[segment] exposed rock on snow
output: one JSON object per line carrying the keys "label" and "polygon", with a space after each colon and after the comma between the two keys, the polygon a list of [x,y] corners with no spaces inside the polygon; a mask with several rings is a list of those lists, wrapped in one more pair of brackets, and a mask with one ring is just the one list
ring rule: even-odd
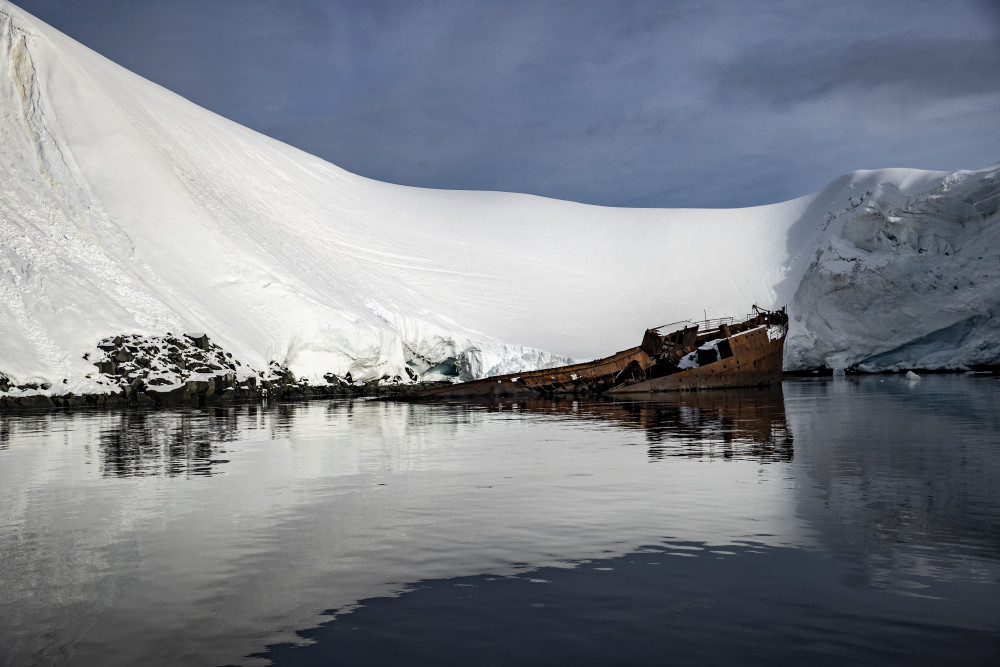
{"label": "exposed rock on snow", "polygon": [[265,370],[273,362],[318,386],[328,376],[364,381],[478,377],[596,357],[636,345],[648,326],[684,319],[744,314],[753,303],[769,309],[788,304],[791,318],[786,368],[947,368],[1000,363],[998,196],[1000,167],[951,174],[898,169],[848,174],[814,195],[775,205],[735,210],[611,209],[506,193],[431,191],[372,182],[227,121],[115,65],[7,2],[0,0],[0,181],[0,370],[13,386],[50,385],[60,392],[81,394],[93,391],[92,361],[83,358],[96,341],[125,332],[152,340],[171,331],[204,332],[246,365]]}
{"label": "exposed rock on snow", "polygon": [[175,336],[169,333],[165,336],[125,335],[102,340],[97,346],[101,353],[92,358],[101,378],[98,382],[120,390],[126,399],[135,397],[138,403],[162,404],[179,402],[194,396],[209,397],[217,395],[229,400],[255,396],[265,373],[251,369],[210,341],[206,334]]}

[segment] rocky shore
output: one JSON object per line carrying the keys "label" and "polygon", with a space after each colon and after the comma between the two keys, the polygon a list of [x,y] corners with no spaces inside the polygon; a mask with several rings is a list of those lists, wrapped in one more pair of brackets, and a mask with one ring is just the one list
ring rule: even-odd
{"label": "rocky shore", "polygon": [[[195,407],[303,399],[341,399],[365,397],[400,398],[427,388],[451,384],[449,380],[423,381],[409,369],[407,379],[399,376],[357,381],[348,373],[342,377],[328,372],[320,383],[296,378],[290,370],[272,361],[265,371],[257,370],[235,358],[203,334],[167,335],[162,336],[120,335],[100,340],[94,352],[83,355],[96,369],[87,376],[87,385],[93,390],[76,393],[69,391],[66,380],[55,384],[37,381],[18,384],[0,372],[0,412],[71,409]],[[956,372],[998,375],[1000,367],[984,365],[961,370],[909,369],[917,374]],[[786,375],[808,376],[837,374],[832,369],[822,368],[784,373]],[[850,367],[845,374],[866,373]]]}
{"label": "rocky shore", "polygon": [[177,336],[169,333],[164,336],[119,335],[99,341],[96,352],[84,356],[97,370],[87,376],[100,390],[78,394],[60,390],[59,385],[31,382],[18,385],[0,373],[0,411],[91,408],[151,408],[185,406],[205,406],[276,400],[328,398],[383,397],[402,395],[448,382],[420,382],[415,378],[385,377],[374,380],[354,381],[349,372],[343,377],[327,373],[322,384],[297,378],[286,368],[273,361],[266,371],[256,370],[236,359],[202,333]]}

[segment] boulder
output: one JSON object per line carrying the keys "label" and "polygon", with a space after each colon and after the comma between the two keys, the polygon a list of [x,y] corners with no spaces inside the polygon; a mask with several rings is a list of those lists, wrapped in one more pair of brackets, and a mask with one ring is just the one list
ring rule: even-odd
{"label": "boulder", "polygon": [[50,409],[56,407],[51,398],[45,395],[34,395],[32,396],[24,396],[17,399],[19,406],[23,409]]}
{"label": "boulder", "polygon": [[200,380],[188,380],[186,384],[187,391],[192,394],[206,394],[210,385],[210,381]]}
{"label": "boulder", "polygon": [[152,387],[148,388],[146,394],[154,399],[157,405],[177,405],[189,401],[191,397],[187,385],[185,384],[170,390],[158,391]]}
{"label": "boulder", "polygon": [[194,345],[199,348],[206,351],[210,349],[209,339],[207,334],[185,334],[185,337],[191,340]]}
{"label": "boulder", "polygon": [[96,362],[94,365],[98,368],[98,372],[114,376],[118,371],[118,365],[116,361],[112,360],[104,360]]}

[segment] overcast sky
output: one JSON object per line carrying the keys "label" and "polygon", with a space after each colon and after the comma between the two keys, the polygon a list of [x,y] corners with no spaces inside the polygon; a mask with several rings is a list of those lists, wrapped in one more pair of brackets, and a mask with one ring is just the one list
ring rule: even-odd
{"label": "overcast sky", "polygon": [[14,0],[19,6],[120,64],[220,114],[363,175],[385,181],[427,187],[517,191],[604,205],[690,207],[729,207],[770,203],[808,194],[846,171],[900,166],[947,170],[979,168],[1000,161],[1000,0],[788,0],[575,0]]}

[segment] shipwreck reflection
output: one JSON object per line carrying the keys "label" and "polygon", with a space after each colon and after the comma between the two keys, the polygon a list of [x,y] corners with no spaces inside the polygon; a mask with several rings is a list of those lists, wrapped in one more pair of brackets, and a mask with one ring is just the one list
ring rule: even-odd
{"label": "shipwreck reflection", "polygon": [[755,460],[762,463],[791,461],[794,453],[793,439],[786,415],[783,391],[780,386],[761,389],[731,389],[714,391],[661,393],[640,399],[538,399],[495,401],[481,403],[491,410],[545,414],[567,418],[609,423],[614,426],[644,430],[649,450],[649,458],[654,461],[670,457]]}
{"label": "shipwreck reflection", "polygon": [[785,462],[793,459],[793,439],[786,417],[783,393],[780,387],[769,389],[707,391],[666,395],[653,399],[619,404],[620,408],[646,429],[651,460],[672,456],[714,459],[752,459],[761,462]]}

